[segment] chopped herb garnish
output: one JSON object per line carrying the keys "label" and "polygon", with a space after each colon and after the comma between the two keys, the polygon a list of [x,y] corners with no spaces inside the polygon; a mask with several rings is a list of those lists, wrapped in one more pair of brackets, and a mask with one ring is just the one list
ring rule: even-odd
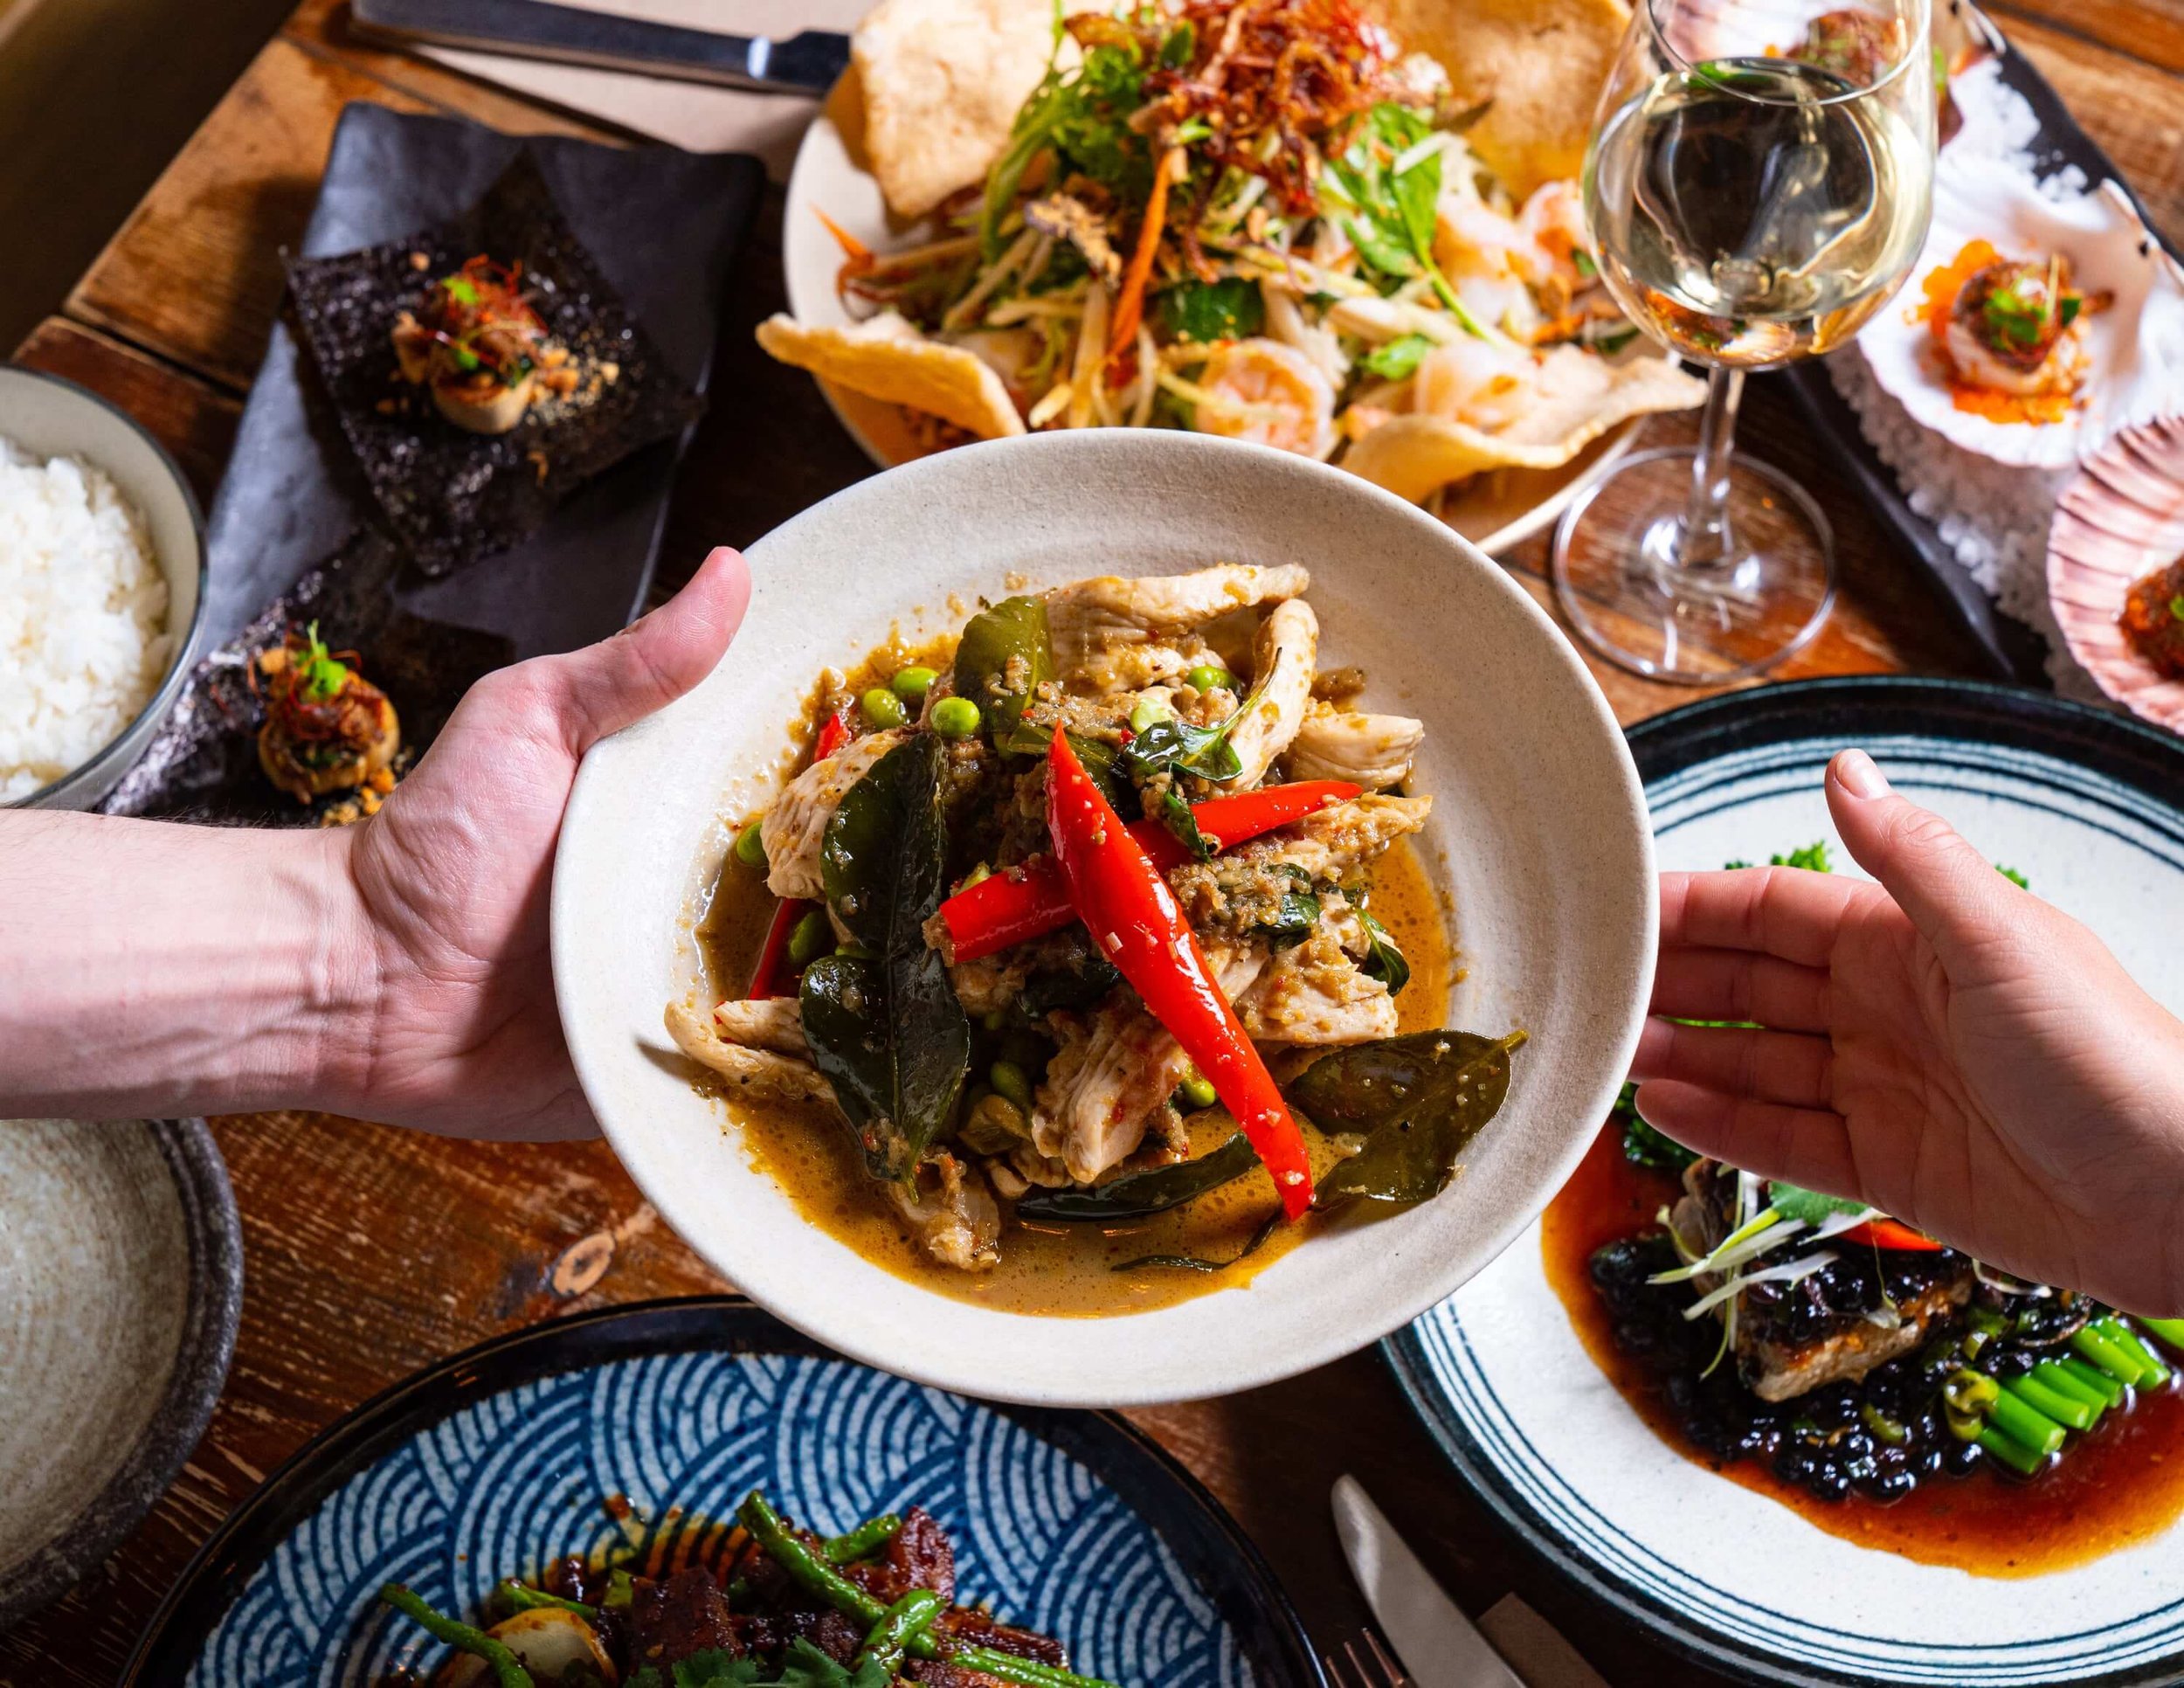
{"label": "chopped herb garnish", "polygon": [[1424,358],[1433,349],[1434,342],[1421,333],[1404,336],[1375,348],[1362,358],[1363,367],[1374,375],[1391,381],[1402,380],[1413,375]]}

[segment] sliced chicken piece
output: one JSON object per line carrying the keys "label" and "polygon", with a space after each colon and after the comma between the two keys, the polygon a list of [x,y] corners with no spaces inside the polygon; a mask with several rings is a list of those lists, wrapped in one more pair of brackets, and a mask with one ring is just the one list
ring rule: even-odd
{"label": "sliced chicken piece", "polygon": [[927,1250],[941,1263],[975,1273],[992,1269],[999,1262],[1000,1212],[991,1190],[978,1170],[943,1150],[918,1166],[914,1183],[891,1180],[883,1187],[902,1216],[916,1228]]}
{"label": "sliced chicken piece", "polygon": [[711,1013],[699,1013],[681,1004],[670,1004],[666,1012],[666,1026],[681,1050],[724,1079],[730,1094],[758,1100],[836,1103],[829,1083],[811,1063],[794,1056],[727,1041],[721,1034]]}
{"label": "sliced chicken piece", "polygon": [[1245,1029],[1254,1041],[1298,1045],[1341,1045],[1395,1035],[1398,1027],[1397,1006],[1384,983],[1362,972],[1344,946],[1337,922],[1324,921],[1305,941],[1278,952],[1237,1007]]}
{"label": "sliced chicken piece", "polygon": [[818,899],[825,895],[819,859],[825,830],[841,799],[878,761],[908,736],[904,730],[891,730],[859,737],[824,761],[813,764],[791,782],[764,816],[761,836],[769,865],[768,889],[779,898]]}
{"label": "sliced chicken piece", "polygon": [[1180,636],[1234,610],[1300,597],[1310,586],[1309,571],[1298,565],[1267,566],[1226,564],[1184,575],[1128,579],[1112,576],[1088,578],[1049,591],[1045,601],[1059,674],[1066,683],[1081,691],[1135,690],[1185,671],[1188,653],[1177,647]]}
{"label": "sliced chicken piece", "polygon": [[1189,862],[1169,872],[1169,882],[1191,924],[1200,930],[1242,931],[1264,922],[1283,892],[1294,885],[1292,867],[1317,883],[1337,880],[1382,854],[1396,839],[1421,828],[1431,810],[1431,799],[1369,795],[1324,808],[1283,828],[1226,851],[1208,862]]}
{"label": "sliced chicken piece", "polygon": [[1376,792],[1406,780],[1425,735],[1423,723],[1414,718],[1339,710],[1321,703],[1307,712],[1287,752],[1287,768],[1292,779],[1345,779]]}
{"label": "sliced chicken piece", "polygon": [[801,1025],[800,1002],[794,996],[765,999],[728,1000],[715,1006],[714,1022],[722,1041],[756,1049],[767,1050],[805,1059],[810,1052]]}
{"label": "sliced chicken piece", "polygon": [[1242,764],[1242,771],[1225,788],[1242,791],[1256,785],[1276,758],[1289,747],[1306,716],[1317,662],[1318,625],[1311,607],[1299,598],[1280,603],[1261,623],[1254,643],[1254,687],[1264,686],[1250,711],[1231,731],[1230,741]]}
{"label": "sliced chicken piece", "polygon": [[[1189,1069],[1190,1060],[1172,1035],[1131,996],[1109,1004],[1085,1018],[1054,1016],[1062,1033],[1061,1047],[1048,1065],[1047,1078],[1035,1095],[1032,1124],[1033,1145],[1040,1156],[1058,1161],[1074,1182],[1089,1183],[1137,1151],[1150,1125]],[[1253,943],[1209,945],[1208,959],[1223,993],[1234,1000],[1249,989],[1266,963],[1266,948]]]}

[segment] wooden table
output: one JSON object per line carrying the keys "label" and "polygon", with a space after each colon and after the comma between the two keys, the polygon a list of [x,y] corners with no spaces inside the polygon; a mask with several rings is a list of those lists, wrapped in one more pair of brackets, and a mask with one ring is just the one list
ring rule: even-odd
{"label": "wooden table", "polygon": [[[112,1683],[150,1610],[204,1537],[309,1435],[402,1376],[480,1339],[586,1307],[723,1287],[663,1225],[603,1145],[491,1147],[314,1116],[277,1115],[215,1121],[241,1207],[247,1251],[246,1298],[233,1369],[210,1430],[172,1491],[109,1561],[55,1607],[0,1638],[0,1688]],[[210,502],[281,291],[277,249],[301,234],[340,108],[350,100],[461,114],[507,130],[622,138],[434,66],[355,41],[337,0],[306,0],[182,152],[54,316],[27,337],[17,357],[99,389],[132,411],[167,442]],[[1325,1504],[1335,1475],[1357,1471],[1455,1594],[1476,1614],[1515,1589],[1619,1683],[1714,1681],[1590,1606],[1516,1546],[1448,1470],[1370,1351],[1278,1386],[1131,1415],[1210,1485],[1264,1549],[1322,1644],[1354,1632],[1366,1616],[1339,1559]],[[870,470],[804,377],[770,363],[752,344],[751,326],[781,304],[778,192],[726,308],[712,406],[681,480],[660,570],[663,591],[681,580],[714,543],[744,543]],[[2184,232],[2184,0],[2008,0],[1997,15],[2127,173],[2167,233]],[[1845,591],[1832,624],[1783,675],[1896,671],[1976,673],[1977,652],[1946,624],[1928,588],[1846,493],[1782,399],[1760,385],[1746,406],[1745,440],[1819,493],[1838,528]],[[1600,668],[1598,677],[1626,723],[1697,696]],[[573,1297],[556,1290],[556,1263],[605,1242],[610,1265]],[[1542,543],[1509,560],[1544,601]],[[1656,422],[1656,442],[1689,437],[1687,423]]]}

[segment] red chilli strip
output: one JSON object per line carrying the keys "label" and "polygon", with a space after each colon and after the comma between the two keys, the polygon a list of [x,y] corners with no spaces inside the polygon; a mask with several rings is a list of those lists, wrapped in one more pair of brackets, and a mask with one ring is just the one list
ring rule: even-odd
{"label": "red chilli strip", "polygon": [[1047,818],[1058,861],[1076,912],[1094,935],[1095,944],[1138,993],[1151,1013],[1172,1034],[1235,1117],[1270,1174],[1289,1220],[1301,1219],[1314,1198],[1309,1158],[1303,1134],[1228,1001],[1164,877],[1118,818],[1061,733],[1054,735],[1048,755]]}

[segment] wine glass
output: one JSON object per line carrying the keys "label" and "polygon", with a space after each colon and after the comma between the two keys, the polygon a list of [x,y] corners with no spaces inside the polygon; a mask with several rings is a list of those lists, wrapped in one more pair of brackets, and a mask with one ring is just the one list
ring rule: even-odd
{"label": "wine glass", "polygon": [[1594,260],[1616,303],[1652,338],[1711,372],[1697,445],[1637,453],[1572,502],[1557,529],[1550,567],[1558,602],[1581,638],[1604,657],[1646,676],[1684,683],[1716,683],[1765,670],[1816,635],[1834,601],[1835,568],[1828,523],[1812,497],[1780,470],[1733,456],[1733,431],[1745,373],[1822,354],[1847,342],[1898,288],[1924,243],[1931,206],[1936,95],[1928,0],[1639,0],[1601,100],[1582,183]]}

